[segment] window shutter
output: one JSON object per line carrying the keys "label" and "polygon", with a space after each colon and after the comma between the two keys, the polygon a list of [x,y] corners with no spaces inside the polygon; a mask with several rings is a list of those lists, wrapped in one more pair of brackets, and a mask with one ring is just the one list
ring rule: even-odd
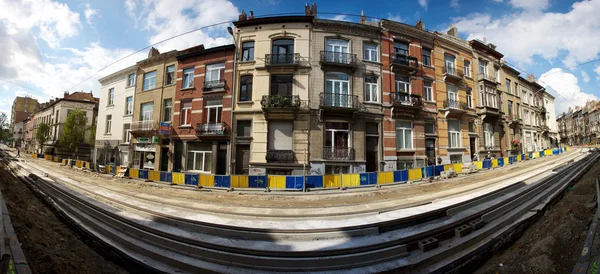
{"label": "window shutter", "polygon": [[268,146],[270,149],[281,150],[292,150],[293,122],[270,121],[269,124],[268,142]]}

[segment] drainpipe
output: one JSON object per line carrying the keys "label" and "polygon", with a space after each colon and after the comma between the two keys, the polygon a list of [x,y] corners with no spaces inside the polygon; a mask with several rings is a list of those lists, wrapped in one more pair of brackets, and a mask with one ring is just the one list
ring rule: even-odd
{"label": "drainpipe", "polygon": [[227,30],[232,37],[234,44],[234,49],[233,72],[233,80],[231,94],[231,106],[230,122],[231,132],[228,151],[229,170],[228,174],[233,174],[233,168],[234,164],[232,163],[233,157],[233,150],[234,146],[235,136],[237,132],[236,128],[234,126],[234,111],[236,103],[235,97],[236,91],[237,76],[236,78],[237,69],[238,47],[232,27],[227,27]]}

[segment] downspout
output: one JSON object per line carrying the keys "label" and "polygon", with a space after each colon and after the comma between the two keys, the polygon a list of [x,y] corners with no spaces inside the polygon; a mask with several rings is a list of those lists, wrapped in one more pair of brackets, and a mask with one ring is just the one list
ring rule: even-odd
{"label": "downspout", "polygon": [[236,104],[235,96],[237,92],[236,91],[237,75],[236,77],[237,71],[237,67],[238,49],[237,40],[235,37],[232,27],[228,27],[228,31],[232,36],[234,44],[234,54],[232,80],[233,80],[231,92],[231,106],[230,122],[231,132],[228,151],[228,156],[229,166],[227,174],[233,174],[233,165],[234,167],[233,158],[233,153],[235,137],[237,133],[237,129],[234,125],[234,112]]}

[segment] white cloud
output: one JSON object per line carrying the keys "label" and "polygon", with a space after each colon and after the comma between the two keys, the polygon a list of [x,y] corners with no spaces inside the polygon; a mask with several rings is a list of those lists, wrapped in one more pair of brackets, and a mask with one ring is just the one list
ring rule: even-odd
{"label": "white cloud", "polygon": [[468,34],[468,39],[487,37],[488,41],[497,45],[500,52],[519,65],[530,64],[533,56],[539,56],[549,61],[560,57],[566,66],[572,66],[579,63],[589,61],[596,58],[600,52],[600,19],[597,15],[600,11],[600,0],[593,0],[574,3],[571,10],[566,13],[542,13],[526,10],[506,15],[495,19],[489,14],[474,13],[460,18],[454,18],[459,31]]}
{"label": "white cloud", "polygon": [[600,82],[600,65],[597,65],[594,70],[594,71],[597,75],[596,76],[596,81],[599,82]]}
{"label": "white cloud", "polygon": [[450,6],[455,9],[458,9],[459,7],[459,1],[457,0],[451,0],[450,2]]}
{"label": "white cloud", "polygon": [[329,19],[332,19],[330,20],[346,21],[350,21],[349,17],[345,15],[340,15],[342,14],[338,15],[337,15]]}
{"label": "white cloud", "polygon": [[98,14],[96,10],[92,9],[90,4],[88,3],[87,2],[86,7],[84,13],[86,20],[87,23],[91,25],[92,24],[92,20],[94,16]]}
{"label": "white cloud", "polygon": [[428,7],[428,0],[418,0],[419,5],[423,7],[426,11]]}
{"label": "white cloud", "polygon": [[549,0],[510,0],[510,4],[515,8],[519,8],[529,10],[544,10],[548,8],[549,6]]}
{"label": "white cloud", "polygon": [[581,73],[582,78],[585,83],[588,83],[590,81],[590,77],[589,76],[586,72],[582,70]]}
{"label": "white cloud", "polygon": [[399,15],[398,14],[394,14],[388,13],[387,19],[393,21],[399,22],[403,22],[404,19]]}
{"label": "white cloud", "polygon": [[499,3],[503,2],[503,0],[492,0],[495,2]]}
{"label": "white cloud", "polygon": [[70,10],[67,4],[55,2],[48,0],[24,0],[22,1],[0,1],[0,20],[4,18],[4,23],[9,33],[16,33],[26,31],[36,27],[39,29],[39,37],[47,42],[49,46],[55,48],[59,46],[61,39],[77,35],[81,24],[79,14]]}
{"label": "white cloud", "polygon": [[582,106],[588,101],[593,100],[599,100],[595,95],[583,92],[578,84],[578,80],[576,76],[571,73],[566,72],[559,68],[553,68],[540,76],[539,83],[552,93],[555,97],[555,105],[556,113],[559,114],[567,111],[569,107]]}
{"label": "white cloud", "polygon": [[3,89],[6,91],[10,90],[8,89],[10,88],[6,85],[3,85]]}

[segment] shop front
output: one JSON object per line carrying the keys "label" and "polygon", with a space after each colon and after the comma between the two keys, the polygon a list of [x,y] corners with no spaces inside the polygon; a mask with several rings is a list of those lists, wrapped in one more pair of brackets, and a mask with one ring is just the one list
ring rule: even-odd
{"label": "shop front", "polygon": [[155,169],[156,153],[157,145],[158,141],[158,137],[155,136],[151,137],[137,137],[137,143],[134,144],[134,149],[133,168],[144,169]]}

